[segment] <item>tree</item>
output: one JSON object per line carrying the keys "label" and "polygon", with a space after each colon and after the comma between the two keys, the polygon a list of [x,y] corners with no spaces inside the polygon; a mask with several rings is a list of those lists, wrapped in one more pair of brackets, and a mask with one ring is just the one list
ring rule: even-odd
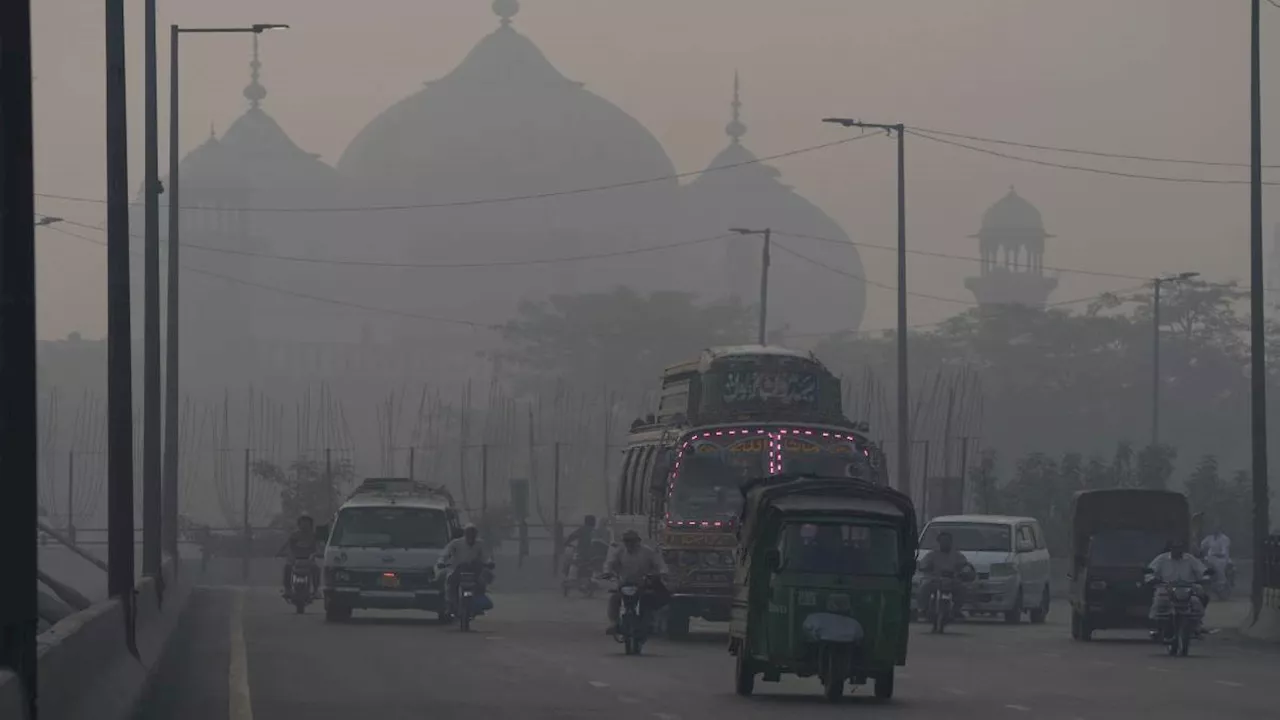
{"label": "tree", "polygon": [[636,394],[652,389],[665,366],[694,357],[700,350],[710,346],[742,343],[751,338],[754,315],[749,308],[735,301],[699,304],[692,293],[658,292],[645,295],[624,286],[609,292],[551,296],[547,301],[522,304],[516,317],[499,331],[506,347],[495,357],[514,373],[518,389],[528,392],[545,391],[562,384],[572,387],[607,388],[620,394]]}
{"label": "tree", "polygon": [[252,465],[251,472],[256,479],[273,484],[280,489],[280,511],[272,523],[272,527],[291,528],[299,516],[306,514],[316,519],[320,523],[326,522],[341,504],[342,493],[353,484],[355,477],[353,463],[348,459],[341,459],[331,463],[331,474],[326,474],[324,463],[308,459],[297,459],[286,470],[269,461],[258,461]]}

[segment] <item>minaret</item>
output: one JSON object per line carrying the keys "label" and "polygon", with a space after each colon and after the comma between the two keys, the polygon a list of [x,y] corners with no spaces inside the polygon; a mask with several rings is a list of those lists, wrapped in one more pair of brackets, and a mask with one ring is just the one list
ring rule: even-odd
{"label": "minaret", "polygon": [[501,18],[501,23],[504,27],[510,25],[513,17],[519,12],[520,8],[518,0],[494,0],[492,7],[493,11]]}
{"label": "minaret", "polygon": [[1058,283],[1057,278],[1045,276],[1043,262],[1046,240],[1053,237],[1045,231],[1041,214],[1032,204],[1017,194],[1012,185],[1007,194],[984,212],[980,232],[969,237],[979,240],[981,263],[979,276],[966,278],[965,285],[974,295],[980,306],[1017,305],[1042,308]]}
{"label": "minaret", "polygon": [[[724,286],[729,297],[741,302],[752,302],[757,297],[753,278],[759,277],[758,253],[743,252],[743,241],[750,239],[740,236],[733,236],[727,240],[723,265],[724,271]],[[740,91],[741,87],[739,73],[735,70],[731,108],[731,120],[725,125],[725,131],[734,146],[740,146],[742,137],[746,134],[747,128],[741,117],[742,104]]]}
{"label": "minaret", "polygon": [[253,56],[250,64],[251,74],[251,83],[245,87],[243,93],[244,97],[249,100],[251,109],[258,109],[262,100],[267,96],[267,90],[260,82],[260,72],[261,66],[259,48],[259,33],[253,33]]}

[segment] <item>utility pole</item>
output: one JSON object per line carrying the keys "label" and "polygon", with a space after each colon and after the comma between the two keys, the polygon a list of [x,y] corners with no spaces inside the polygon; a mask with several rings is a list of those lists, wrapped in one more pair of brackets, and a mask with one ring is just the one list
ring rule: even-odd
{"label": "utility pole", "polygon": [[143,574],[157,579],[156,590],[162,593],[161,562],[161,495],[162,491],[160,346],[159,257],[159,206],[156,29],[156,0],[144,0],[144,272],[144,394],[143,465]]}
{"label": "utility pole", "polygon": [[5,592],[0,593],[0,666],[16,673],[26,715],[32,720],[37,717],[38,521],[35,229],[33,169],[32,72],[30,0],[9,0],[0,4],[0,369],[0,456],[5,459],[4,502],[0,504],[0,547],[5,548]]}
{"label": "utility pole", "polygon": [[969,446],[971,438],[967,435],[959,438],[962,442],[960,458],[960,484],[959,493],[961,500],[960,514],[964,514],[968,509],[968,485],[967,481],[968,471],[968,456]]}
{"label": "utility pole", "polygon": [[169,158],[167,232],[168,249],[166,275],[165,389],[163,479],[163,534],[162,543],[173,560],[173,573],[177,575],[181,564],[178,560],[178,517],[179,413],[179,241],[180,208],[179,201],[179,163],[180,159],[178,122],[179,94],[179,29],[177,25],[170,25],[170,75]]}
{"label": "utility pole", "polygon": [[72,450],[68,452],[68,476],[67,480],[66,523],[67,536],[74,544],[76,536],[74,520],[75,465],[75,452]]}
{"label": "utility pole", "polygon": [[905,200],[905,125],[866,123],[849,118],[827,118],[822,121],[847,127],[881,130],[897,137],[898,242],[897,377],[898,469],[898,489],[910,494],[911,490],[910,458],[912,449],[909,415],[908,359],[907,342],[907,254],[905,226],[906,219]]}
{"label": "utility pole", "polygon": [[1155,448],[1159,443],[1159,407],[1161,382],[1160,359],[1160,331],[1161,321],[1160,310],[1161,288],[1164,283],[1178,283],[1199,276],[1199,272],[1186,272],[1175,275],[1169,275],[1153,278],[1153,306],[1152,310],[1153,320],[1152,385],[1152,409],[1151,428],[1152,436],[1151,445]]}
{"label": "utility pole", "polygon": [[554,575],[559,570],[562,551],[563,534],[560,521],[560,492],[561,470],[561,441],[556,441],[553,446],[553,562],[552,571]]}
{"label": "utility pole", "polygon": [[1251,37],[1251,265],[1250,319],[1251,341],[1251,425],[1254,552],[1254,568],[1251,592],[1252,618],[1255,623],[1261,610],[1265,577],[1266,542],[1269,532],[1269,512],[1266,413],[1266,345],[1264,312],[1265,300],[1263,239],[1261,89],[1260,52],[1261,0],[1252,0]]}
{"label": "utility pole", "polygon": [[106,125],[108,324],[108,430],[109,596],[121,599],[126,620],[126,639],[132,645],[133,590],[135,583],[134,552],[134,493],[131,331],[130,260],[127,111],[124,0],[106,0]]}
{"label": "utility pole", "polygon": [[481,517],[487,525],[488,479],[488,470],[489,446],[486,442],[481,444]]}
{"label": "utility pole", "polygon": [[415,455],[416,447],[411,445],[409,449],[408,469],[409,479],[414,481],[415,477]]}
{"label": "utility pole", "polygon": [[326,497],[325,501],[326,515],[328,520],[332,520],[336,510],[334,506],[334,484],[332,471],[331,452],[331,448],[325,448],[325,477]]}
{"label": "utility pole", "polygon": [[769,271],[770,267],[771,228],[765,228],[761,230],[755,230],[743,228],[731,228],[731,232],[741,235],[759,235],[763,237],[762,252],[760,290],[760,305],[758,325],[758,342],[761,346],[767,344],[766,324],[767,320]]}
{"label": "utility pole", "polygon": [[243,544],[242,563],[242,578],[247,581],[250,575],[250,555],[252,547],[252,535],[250,525],[250,449],[246,447],[244,451],[243,470],[242,525]]}

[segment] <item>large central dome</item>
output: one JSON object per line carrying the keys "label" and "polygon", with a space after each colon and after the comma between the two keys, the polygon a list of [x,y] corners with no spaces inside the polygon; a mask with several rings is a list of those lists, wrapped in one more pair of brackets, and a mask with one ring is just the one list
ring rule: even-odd
{"label": "large central dome", "polygon": [[510,195],[576,190],[594,186],[674,175],[674,167],[659,142],[636,120],[606,100],[563,76],[532,42],[509,25],[516,3],[508,1],[494,4],[502,19],[501,27],[481,40],[455,70],[383,112],[359,133],[340,158],[339,170],[369,188],[398,194],[412,191],[428,203]]}

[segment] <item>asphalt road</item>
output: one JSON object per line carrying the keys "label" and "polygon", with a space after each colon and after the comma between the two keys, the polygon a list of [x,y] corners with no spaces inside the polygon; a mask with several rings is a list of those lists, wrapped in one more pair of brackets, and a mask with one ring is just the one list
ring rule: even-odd
{"label": "asphalt road", "polygon": [[[603,602],[547,594],[495,595],[496,611],[477,620],[470,635],[412,614],[358,614],[350,624],[325,624],[318,609],[300,617],[271,588],[199,587],[137,713],[137,720],[332,720],[604,718],[658,720],[785,718],[800,711],[807,717],[860,717],[1087,720],[1146,718],[1202,720],[1206,717],[1269,720],[1280,716],[1280,652],[1216,635],[1193,647],[1192,657],[1177,660],[1134,633],[1103,633],[1091,644],[1070,641],[1060,606],[1047,624],[1039,626],[976,622],[953,626],[945,636],[931,636],[919,625],[911,643],[908,667],[899,670],[896,699],[884,704],[871,698],[869,688],[859,689],[835,707],[822,700],[817,680],[786,679],[777,685],[758,681],[754,698],[738,698],[732,691],[733,659],[726,653],[722,626],[700,626],[691,641],[676,644],[654,639],[641,657],[628,657],[602,630]],[[1234,604],[1212,606],[1210,620],[1226,624],[1241,606]]]}

